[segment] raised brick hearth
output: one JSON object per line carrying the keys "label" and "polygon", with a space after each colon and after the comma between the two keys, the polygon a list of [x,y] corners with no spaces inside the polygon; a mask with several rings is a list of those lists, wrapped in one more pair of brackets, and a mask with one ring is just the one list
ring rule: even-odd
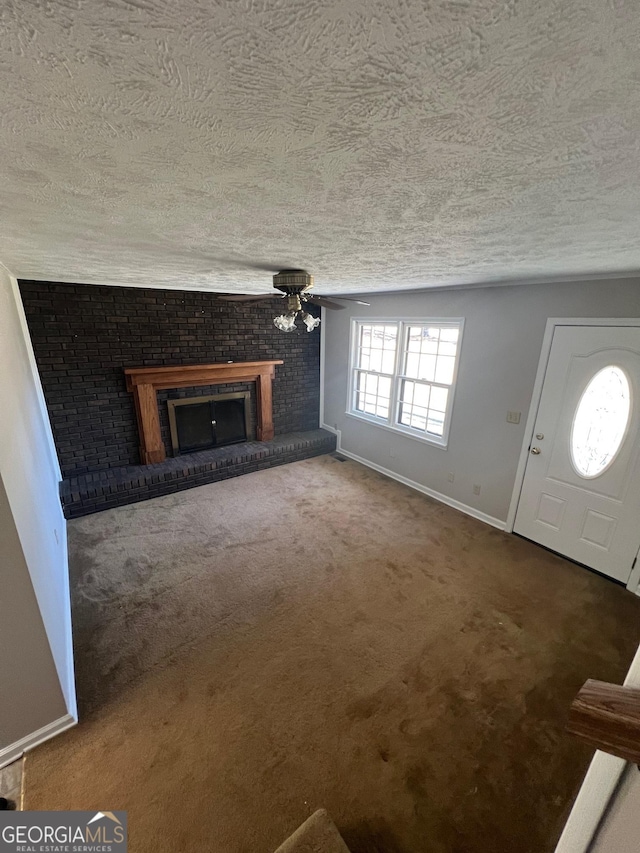
{"label": "raised brick hearth", "polygon": [[[73,517],[329,451],[335,446],[333,436],[319,430],[319,332],[283,334],[273,327],[274,305],[227,303],[211,293],[29,281],[20,281],[20,289],[64,479],[61,490],[66,516]],[[228,384],[157,390],[160,437],[168,459],[155,465],[141,466],[140,441],[133,396],[126,385],[124,368],[199,365],[232,362],[278,361],[272,385],[274,441],[252,441],[173,458],[168,425],[167,400],[188,396],[245,391],[250,392],[250,438],[258,438],[257,406],[261,400],[255,382],[233,377]]]}
{"label": "raised brick hearth", "polygon": [[62,482],[61,495],[65,516],[71,518],[168,494],[185,489],[210,483],[255,471],[332,452],[336,445],[335,436],[325,430],[318,430],[287,434],[266,442],[247,442],[174,457],[153,465],[126,466],[66,479]]}

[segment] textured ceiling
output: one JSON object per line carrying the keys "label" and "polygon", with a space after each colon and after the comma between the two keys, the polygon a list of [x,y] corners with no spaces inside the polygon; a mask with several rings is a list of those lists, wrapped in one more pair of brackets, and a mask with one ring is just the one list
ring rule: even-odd
{"label": "textured ceiling", "polygon": [[0,8],[0,258],[17,276],[56,280],[257,291],[269,275],[241,267],[243,259],[310,268],[320,292],[355,292],[501,280],[521,280],[640,269],[640,4],[633,0],[219,0],[4,0]]}

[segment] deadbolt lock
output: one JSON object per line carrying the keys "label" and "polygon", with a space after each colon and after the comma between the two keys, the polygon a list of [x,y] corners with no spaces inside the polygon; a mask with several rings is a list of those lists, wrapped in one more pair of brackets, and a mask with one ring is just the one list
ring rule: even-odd
{"label": "deadbolt lock", "polygon": [[536,435],[536,439],[539,440],[543,440],[544,438],[544,434],[540,433],[537,433]]}

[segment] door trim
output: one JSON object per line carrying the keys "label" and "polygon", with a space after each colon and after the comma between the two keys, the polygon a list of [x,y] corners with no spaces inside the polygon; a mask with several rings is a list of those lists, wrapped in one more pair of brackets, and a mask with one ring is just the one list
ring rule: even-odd
{"label": "door trim", "polygon": [[[504,530],[512,534],[514,526],[517,509],[523,485],[527,461],[540,402],[554,335],[556,327],[569,326],[640,327],[640,318],[548,318],[542,344],[540,357],[524,432],[523,440],[513,490]],[[631,591],[640,594],[640,565],[637,565],[639,572],[633,571],[627,587]]]}

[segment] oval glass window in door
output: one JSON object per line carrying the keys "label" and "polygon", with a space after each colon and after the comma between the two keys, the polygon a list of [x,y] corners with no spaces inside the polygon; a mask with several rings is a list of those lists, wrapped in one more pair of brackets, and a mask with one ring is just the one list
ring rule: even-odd
{"label": "oval glass window in door", "polygon": [[620,449],[626,434],[631,414],[631,400],[630,383],[624,370],[618,366],[610,365],[597,372],[592,378],[583,392],[575,413],[571,430],[570,445],[572,462],[578,474],[584,478],[593,478],[603,473],[610,467]]}

